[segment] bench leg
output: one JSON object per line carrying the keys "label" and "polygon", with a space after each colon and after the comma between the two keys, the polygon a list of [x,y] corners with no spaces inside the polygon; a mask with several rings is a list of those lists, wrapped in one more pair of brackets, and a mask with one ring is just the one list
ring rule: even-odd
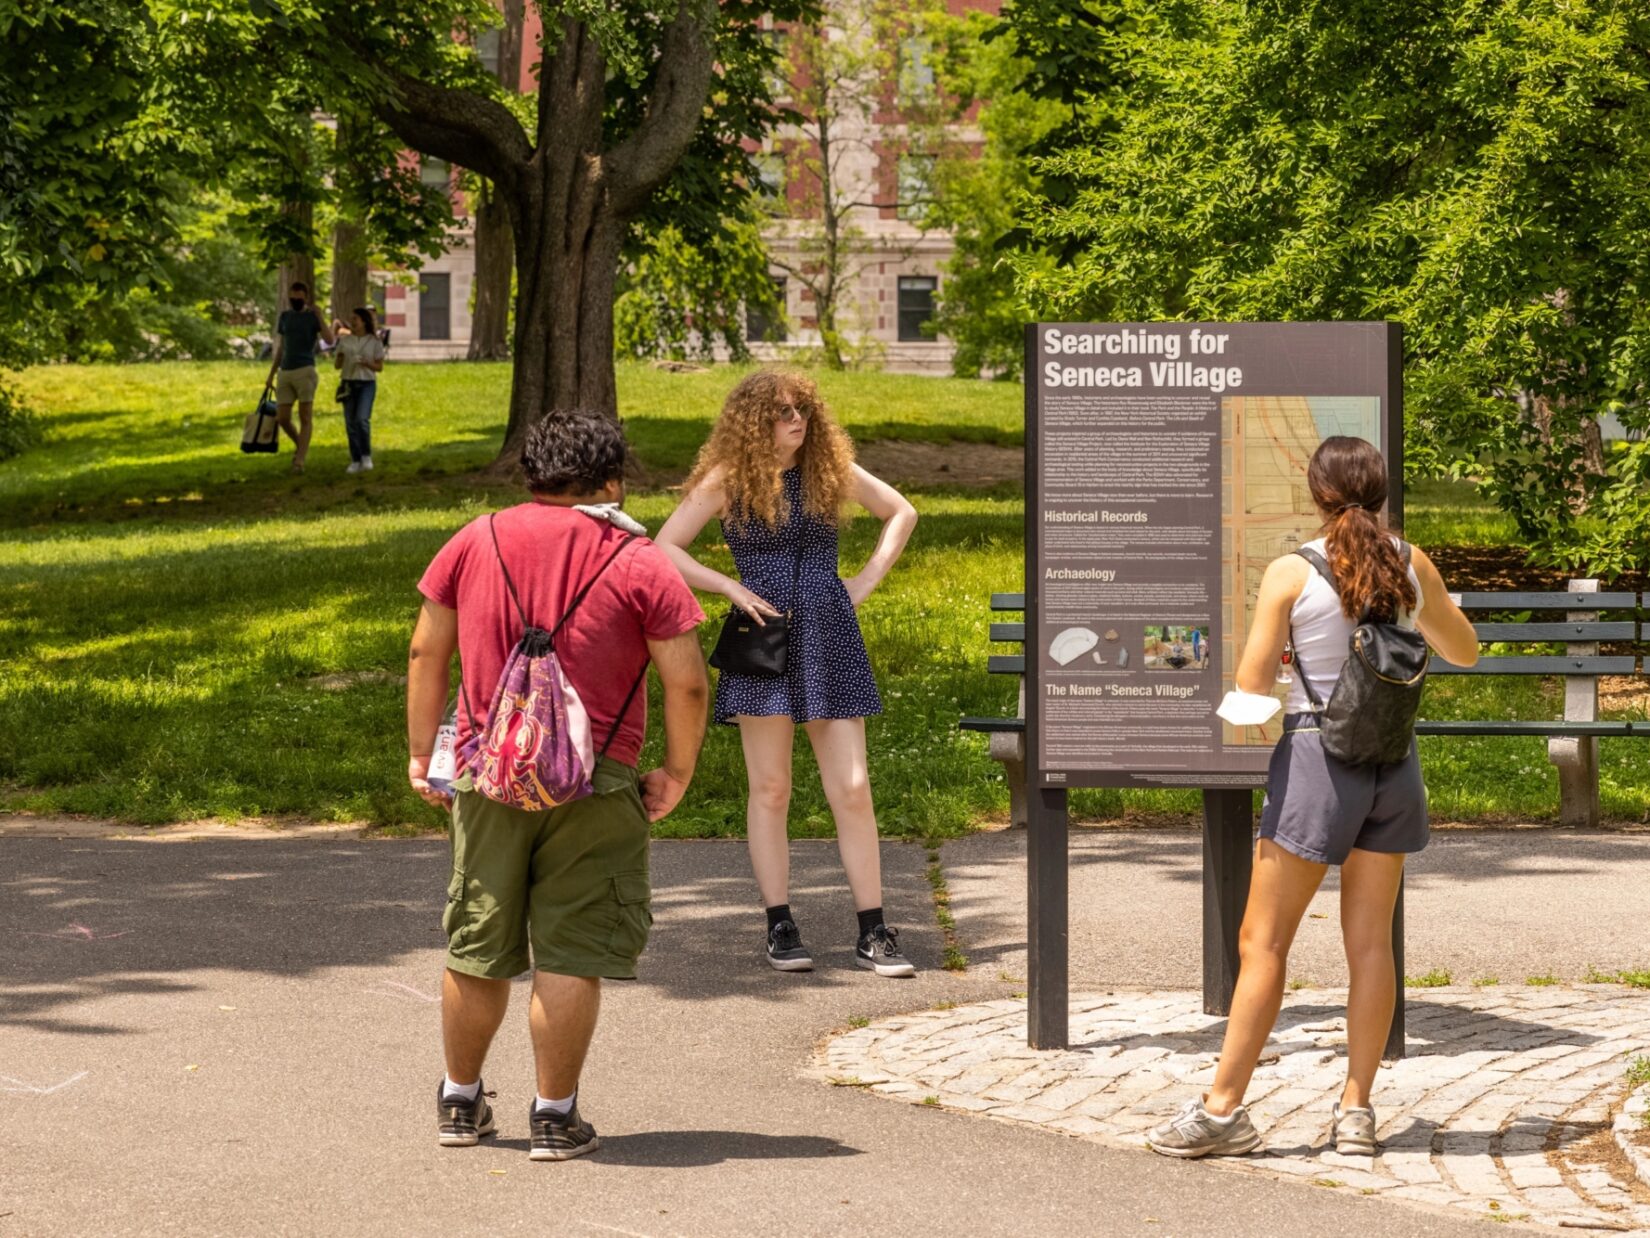
{"label": "bench leg", "polygon": [[1028,815],[1025,766],[1022,760],[1004,763],[1005,777],[1009,787],[1011,806],[1011,828],[1020,829],[1028,828]]}
{"label": "bench leg", "polygon": [[1025,735],[998,732],[990,736],[989,757],[1002,765],[1011,800],[1011,827],[1026,828],[1028,819],[1026,787]]}
{"label": "bench leg", "polygon": [[1549,740],[1549,759],[1558,769],[1560,785],[1559,823],[1564,826],[1579,828],[1596,828],[1600,818],[1598,778],[1597,743],[1595,736],[1556,737]]}
{"label": "bench leg", "polygon": [[[1598,825],[1600,813],[1596,737],[1550,737],[1548,745],[1549,760],[1558,768],[1560,783],[1560,825],[1579,828],[1593,828]],[[1597,719],[1598,699],[1597,678],[1590,676],[1565,676],[1564,717],[1566,721],[1593,721]],[[1573,657],[1597,655],[1599,649],[1597,642],[1566,642],[1566,653]],[[1570,579],[1568,587],[1571,592],[1579,594],[1597,593],[1599,586],[1597,579]],[[1595,611],[1571,611],[1566,613],[1569,621],[1579,623],[1595,622],[1600,615]]]}

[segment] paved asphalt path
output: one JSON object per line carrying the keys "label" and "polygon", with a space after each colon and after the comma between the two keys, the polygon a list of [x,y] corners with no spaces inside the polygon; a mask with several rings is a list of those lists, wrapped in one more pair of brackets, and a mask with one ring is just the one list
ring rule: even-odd
{"label": "paved asphalt path", "polygon": [[[1447,970],[1458,985],[1491,977],[1513,985],[1535,975],[1581,981],[1592,967],[1605,971],[1650,970],[1650,831],[1522,830],[1436,830],[1428,847],[1406,863],[1405,920],[1406,974]],[[1201,985],[1201,837],[1189,829],[1076,830],[1071,834],[1071,983],[1074,990],[1117,986],[1198,989]],[[977,834],[945,845],[943,855],[955,915],[965,926],[966,948],[974,970],[1025,975],[1024,831]],[[1302,923],[1291,957],[1290,977],[1321,986],[1344,987],[1346,974],[1338,921],[1338,871],[1332,868]]]}
{"label": "paved asphalt path", "polygon": [[[922,973],[915,981],[884,981],[850,967],[851,910],[830,845],[797,843],[793,900],[822,968],[807,977],[774,975],[758,957],[761,922],[741,843],[655,844],[656,931],[638,983],[610,986],[583,1097],[606,1145],[596,1156],[564,1165],[529,1163],[525,1112],[532,1093],[522,987],[486,1076],[497,1092],[502,1134],[474,1150],[442,1150],[434,1144],[432,1092],[440,1073],[437,1005],[446,856],[444,841],[277,840],[129,841],[10,834],[0,844],[0,1236],[64,1234],[754,1234],[1099,1234],[1482,1235],[1482,1222],[1434,1213],[882,1100],[804,1077],[819,1038],[850,1019],[1004,994],[997,961],[1012,934],[982,911],[982,959],[963,977],[942,972],[920,847],[886,848],[888,907]],[[1023,884],[1014,838],[1001,837],[992,882]]]}

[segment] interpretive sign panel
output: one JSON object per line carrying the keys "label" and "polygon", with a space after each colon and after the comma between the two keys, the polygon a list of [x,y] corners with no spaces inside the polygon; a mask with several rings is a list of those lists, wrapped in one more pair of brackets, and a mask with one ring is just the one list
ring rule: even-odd
{"label": "interpretive sign panel", "polygon": [[[1390,520],[1401,525],[1401,344],[1398,326],[1384,323],[1036,324],[1027,331],[1027,668],[1036,786],[1238,786],[1261,785],[1278,726],[1234,729],[1214,714],[1234,679],[1261,574],[1270,561],[1316,536],[1320,521],[1306,486],[1306,462],[1324,437],[1341,434],[1366,438],[1385,452],[1393,478]],[[1284,667],[1276,691],[1288,691]]]}

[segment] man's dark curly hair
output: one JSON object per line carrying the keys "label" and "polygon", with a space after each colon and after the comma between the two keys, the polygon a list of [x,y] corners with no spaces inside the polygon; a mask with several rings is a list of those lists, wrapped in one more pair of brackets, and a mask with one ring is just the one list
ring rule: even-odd
{"label": "man's dark curly hair", "polygon": [[528,432],[521,459],[530,492],[547,495],[588,494],[601,488],[609,481],[623,477],[628,448],[621,425],[616,420],[594,412],[576,409],[552,411],[537,421]]}

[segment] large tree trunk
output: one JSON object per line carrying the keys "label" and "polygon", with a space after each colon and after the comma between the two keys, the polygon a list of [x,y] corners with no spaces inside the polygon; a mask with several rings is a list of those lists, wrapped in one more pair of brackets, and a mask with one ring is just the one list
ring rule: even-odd
{"label": "large tree trunk", "polygon": [[527,431],[537,419],[554,410],[582,409],[617,417],[617,401],[614,362],[613,303],[624,223],[604,204],[599,184],[586,183],[569,211],[528,216],[516,257],[517,286],[512,399],[500,465],[509,468],[517,461]]}
{"label": "large tree trunk", "polygon": [[352,310],[369,305],[368,263],[365,254],[364,231],[358,222],[340,217],[335,225],[332,254],[332,283],[330,294],[333,317],[348,324]]}
{"label": "large tree trunk", "polygon": [[416,149],[471,167],[492,179],[507,205],[514,234],[517,281],[512,395],[504,445],[494,468],[508,472],[519,462],[520,447],[532,423],[551,410],[581,408],[617,416],[613,347],[613,299],[625,226],[674,168],[701,122],[715,70],[711,33],[720,19],[717,0],[683,0],[663,31],[653,82],[639,124],[610,150],[602,146],[608,70],[599,42],[580,20],[564,16],[554,52],[540,67],[537,142],[530,142],[514,116],[497,101],[392,72],[395,94],[381,105],[381,117]]}
{"label": "large tree trunk", "polygon": [[502,360],[511,356],[508,335],[511,298],[511,283],[515,257],[513,233],[506,204],[500,200],[496,187],[487,182],[478,196],[473,209],[475,269],[474,295],[475,299],[468,355],[469,360]]}
{"label": "large tree trunk", "polygon": [[580,409],[618,416],[613,351],[613,303],[624,223],[612,201],[601,145],[605,63],[595,39],[579,25],[566,23],[562,48],[542,70],[541,123],[547,110],[557,118],[556,140],[541,142],[510,205],[516,240],[516,292],[513,383],[509,418],[498,467],[513,468],[530,425],[550,411]]}
{"label": "large tree trunk", "polygon": [[[508,336],[514,254],[514,241],[508,209],[495,185],[485,179],[473,209],[475,267],[474,310],[468,356],[468,360],[500,360],[510,356]],[[504,24],[501,31],[497,75],[502,86],[512,93],[520,91],[525,0],[503,0],[502,9]]]}

